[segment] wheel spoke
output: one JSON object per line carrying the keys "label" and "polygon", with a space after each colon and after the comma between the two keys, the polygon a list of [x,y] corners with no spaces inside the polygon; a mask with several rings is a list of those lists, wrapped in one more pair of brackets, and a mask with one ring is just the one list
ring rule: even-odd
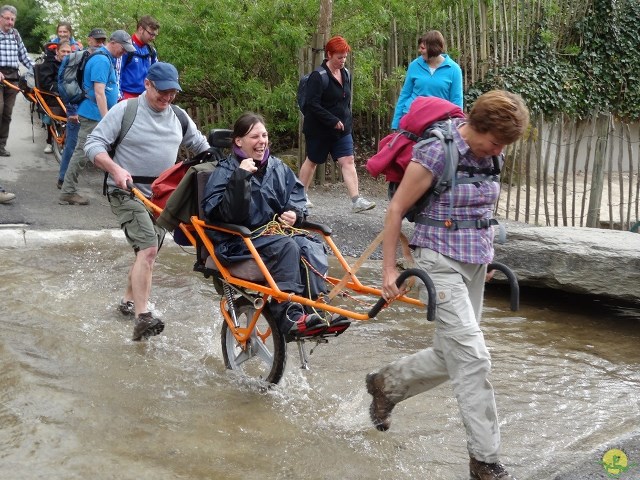
{"label": "wheel spoke", "polygon": [[266,344],[258,339],[257,338],[253,345],[256,357],[257,356],[270,366],[273,362],[273,355]]}

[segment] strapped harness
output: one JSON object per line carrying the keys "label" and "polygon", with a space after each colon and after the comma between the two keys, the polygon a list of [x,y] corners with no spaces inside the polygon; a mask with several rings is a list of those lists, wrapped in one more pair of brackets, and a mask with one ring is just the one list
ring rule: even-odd
{"label": "strapped harness", "polygon": [[[454,141],[453,132],[454,127],[452,119],[448,119],[430,125],[421,136],[402,129],[398,132],[420,145],[426,145],[437,140],[441,142],[445,156],[445,163],[443,173],[433,187],[429,189],[405,215],[409,221],[429,226],[457,230],[461,228],[472,228],[481,229],[488,228],[494,225],[499,225],[496,219],[453,220],[453,204],[449,204],[448,218],[444,220],[436,220],[428,217],[428,212],[431,205],[448,189],[454,190],[457,184],[473,184],[478,185],[484,182],[499,182],[500,168],[500,160],[498,156],[493,156],[493,165],[489,168],[482,168],[466,165],[459,165],[459,153]],[[391,198],[397,189],[398,183],[389,182],[389,197]],[[502,239],[503,230],[501,229],[498,240]],[[458,176],[458,172],[465,174]]]}

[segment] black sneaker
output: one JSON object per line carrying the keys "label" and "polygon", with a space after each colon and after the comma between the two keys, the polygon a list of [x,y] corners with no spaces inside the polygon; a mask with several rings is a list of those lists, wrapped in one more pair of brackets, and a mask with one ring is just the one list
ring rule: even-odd
{"label": "black sneaker", "polygon": [[501,463],[488,463],[482,462],[471,457],[469,466],[470,470],[470,478],[473,480],[517,480],[513,476],[509,474]]}
{"label": "black sneaker", "polygon": [[372,395],[373,399],[369,410],[371,420],[378,431],[387,431],[390,427],[391,418],[390,420],[391,413],[395,405],[384,392],[384,377],[379,373],[371,373],[366,376],[366,385],[368,393]]}
{"label": "black sneaker", "polygon": [[139,341],[144,338],[145,339],[160,334],[164,328],[164,324],[160,319],[154,318],[150,312],[146,312],[141,314],[136,318],[134,327],[132,341]]}
{"label": "black sneaker", "polygon": [[287,335],[298,337],[305,336],[312,336],[323,332],[328,327],[327,322],[323,317],[314,313],[312,314],[303,314],[295,321],[288,331]]}

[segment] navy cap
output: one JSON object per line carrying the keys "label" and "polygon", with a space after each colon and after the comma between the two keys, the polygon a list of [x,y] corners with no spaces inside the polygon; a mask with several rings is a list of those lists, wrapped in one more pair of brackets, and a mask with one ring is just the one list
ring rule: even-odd
{"label": "navy cap", "polygon": [[163,62],[156,62],[150,66],[147,76],[148,80],[152,81],[158,90],[169,90],[174,89],[182,91],[178,81],[179,78],[177,69],[172,64]]}

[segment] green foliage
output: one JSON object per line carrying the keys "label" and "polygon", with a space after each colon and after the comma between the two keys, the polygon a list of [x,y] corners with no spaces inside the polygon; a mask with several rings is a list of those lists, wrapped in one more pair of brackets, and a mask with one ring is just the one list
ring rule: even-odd
{"label": "green foliage", "polygon": [[36,0],[18,0],[10,3],[17,8],[18,13],[15,26],[18,31],[26,47],[29,52],[38,53],[42,51],[43,42],[46,37],[37,29],[41,24],[42,9]]}
{"label": "green foliage", "polygon": [[[77,20],[74,26],[81,41],[91,28],[101,27],[109,31],[121,28],[133,33],[139,16],[149,13],[159,20],[161,27],[156,43],[160,59],[174,63],[181,73],[181,82],[185,92],[178,98],[185,105],[220,105],[222,116],[216,124],[202,127],[228,127],[243,110],[255,110],[265,115],[274,139],[286,145],[296,143],[299,118],[295,97],[299,77],[298,64],[300,49],[309,46],[318,22],[319,4],[317,0],[194,0],[165,0],[161,4],[147,0],[125,0],[107,14],[103,0],[64,0],[64,6],[54,15],[69,18],[73,14]],[[483,80],[467,87],[466,104],[470,105],[479,94],[491,88],[505,88],[522,94],[533,113],[556,114],[561,112],[580,117],[589,116],[594,109],[615,111],[623,119],[636,120],[640,118],[640,3],[636,0],[591,0],[592,6],[580,22],[567,25],[558,18],[566,3],[549,0],[544,7],[545,20],[538,26],[523,26],[536,32],[528,54],[518,63],[492,70]],[[354,115],[386,115],[393,109],[393,94],[404,79],[407,66],[401,66],[389,77],[378,79],[384,52],[388,49],[393,23],[405,33],[404,42],[413,45],[415,40],[407,40],[414,32],[416,37],[428,28],[448,29],[451,0],[435,0],[427,4],[400,0],[343,0],[334,3],[331,33],[345,36],[352,48],[352,75],[354,83]],[[462,1],[462,10],[466,16],[473,3]],[[449,51],[454,58],[461,58],[469,52]],[[53,30],[52,24],[43,22],[43,29]],[[37,0],[44,4],[55,0]]]}
{"label": "green foliage", "polygon": [[537,34],[529,53],[522,61],[508,67],[495,70],[467,90],[466,102],[469,106],[482,93],[492,88],[503,88],[522,94],[533,114],[553,115],[562,112],[581,119],[596,112],[612,112],[625,121],[638,121],[640,117],[640,59],[640,3],[635,0],[594,0],[585,18],[574,27],[581,41],[581,48],[574,45],[566,47],[562,56],[553,49],[555,35],[546,30],[544,25],[538,26]]}

